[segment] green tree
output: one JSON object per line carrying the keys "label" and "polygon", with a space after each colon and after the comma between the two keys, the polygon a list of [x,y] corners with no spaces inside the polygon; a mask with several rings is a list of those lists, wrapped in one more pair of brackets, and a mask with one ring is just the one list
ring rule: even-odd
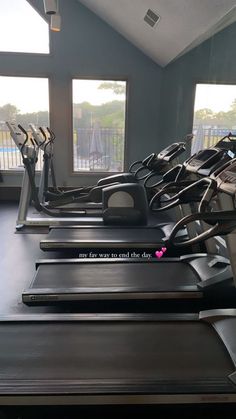
{"label": "green tree", "polygon": [[195,118],[196,122],[201,121],[212,121],[213,117],[214,119],[214,114],[212,110],[208,108],[202,108],[204,109],[200,109],[195,112]]}
{"label": "green tree", "polygon": [[118,82],[104,82],[100,84],[98,88],[101,89],[107,89],[111,90],[116,94],[125,94],[126,92],[126,85]]}
{"label": "green tree", "polygon": [[19,112],[19,111],[16,106],[9,103],[1,107],[0,108],[0,120],[3,121],[10,121],[15,120]]}
{"label": "green tree", "polygon": [[[95,106],[87,102],[85,102],[78,104],[74,104],[73,108],[74,120],[74,128],[93,128],[95,122],[98,122],[101,128],[124,128],[125,120],[125,105],[124,101],[120,101],[116,100],[116,101],[109,102],[104,104]],[[75,117],[80,114],[80,117]]]}
{"label": "green tree", "polygon": [[236,114],[236,98],[235,98],[232,103],[231,105],[231,109],[233,112],[234,110]]}

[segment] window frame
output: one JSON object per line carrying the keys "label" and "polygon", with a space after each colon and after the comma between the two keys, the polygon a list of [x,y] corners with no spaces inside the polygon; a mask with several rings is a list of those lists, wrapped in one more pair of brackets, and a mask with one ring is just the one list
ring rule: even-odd
{"label": "window frame", "polygon": [[[192,115],[192,121],[191,128],[193,132],[194,121],[195,105],[197,86],[199,84],[205,85],[203,84],[210,85],[224,85],[229,86],[234,84],[236,88],[236,79],[234,80],[226,80],[228,81],[223,80],[219,80],[215,81],[203,79],[196,79],[198,80],[194,80],[193,91]],[[216,236],[210,240],[214,240],[216,248],[217,249],[218,247],[218,254],[222,255],[227,258],[228,258],[228,251],[226,241],[224,238]]]}
{"label": "window frame", "polygon": [[[49,75],[45,76],[46,75],[41,75],[39,76],[30,74],[30,75],[9,74],[1,73],[0,72],[0,77],[7,77],[26,78],[45,79],[49,80],[48,81],[48,102],[49,108],[48,107],[49,118],[49,126],[51,126],[51,111],[50,113],[51,105],[51,94],[50,83],[50,79]],[[19,175],[23,175],[23,174],[25,170],[23,166],[22,169],[9,169],[5,170],[1,168],[1,173],[2,171],[3,176],[7,175],[7,177],[10,176]],[[40,174],[41,172],[41,170],[35,170],[36,176]]]}
{"label": "window frame", "polygon": [[236,78],[233,80],[225,80],[217,79],[217,81],[213,80],[201,79],[198,78],[193,81],[192,100],[192,109],[191,128],[191,132],[193,132],[194,121],[195,105],[196,95],[197,89],[197,85],[200,84],[205,85],[203,84],[210,85],[227,85],[225,86],[235,85],[236,88]]}
{"label": "window frame", "polygon": [[[70,122],[70,133],[69,138],[70,138],[68,150],[69,150],[69,175],[73,177],[79,177],[77,176],[86,177],[100,177],[100,175],[104,176],[118,173],[122,173],[127,170],[127,163],[128,159],[127,157],[128,143],[127,139],[128,127],[128,111],[129,93],[130,85],[128,76],[99,76],[95,75],[93,76],[89,76],[73,75],[71,79],[70,88],[70,104],[71,102],[70,111],[71,115]],[[123,172],[109,171],[75,171],[74,166],[73,141],[73,80],[85,80],[106,82],[112,81],[119,82],[125,82],[126,84],[125,112],[125,116],[124,125],[125,123],[124,132],[124,144],[123,167]]]}

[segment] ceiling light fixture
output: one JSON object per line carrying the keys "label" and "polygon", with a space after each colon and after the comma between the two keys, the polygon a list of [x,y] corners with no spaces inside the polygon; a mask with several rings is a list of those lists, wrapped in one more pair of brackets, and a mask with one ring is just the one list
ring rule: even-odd
{"label": "ceiling light fixture", "polygon": [[59,1],[57,0],[43,0],[44,4],[44,9],[46,14],[51,16],[50,27],[51,30],[55,32],[59,32],[61,29],[61,17],[59,13]]}
{"label": "ceiling light fixture", "polygon": [[44,9],[46,14],[51,15],[53,15],[57,13],[58,9],[58,5],[56,0],[43,0],[44,4]]}
{"label": "ceiling light fixture", "polygon": [[55,32],[59,32],[61,29],[61,17],[59,13],[57,13],[52,15],[51,16],[51,22],[50,29]]}

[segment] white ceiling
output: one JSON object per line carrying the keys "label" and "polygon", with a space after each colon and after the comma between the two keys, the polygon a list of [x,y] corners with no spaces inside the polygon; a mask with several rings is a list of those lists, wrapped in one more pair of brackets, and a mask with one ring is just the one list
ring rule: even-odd
{"label": "white ceiling", "polygon": [[[180,55],[199,44],[206,39],[236,20],[236,0],[78,0],[83,4],[99,16],[132,43],[157,63],[163,67]],[[148,9],[152,9],[156,13],[162,17],[155,28],[151,28],[143,19]]]}

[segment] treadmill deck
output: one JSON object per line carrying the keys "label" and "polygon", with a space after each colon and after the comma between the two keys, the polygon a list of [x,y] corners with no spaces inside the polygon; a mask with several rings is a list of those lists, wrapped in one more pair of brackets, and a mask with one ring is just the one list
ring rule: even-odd
{"label": "treadmill deck", "polygon": [[163,231],[158,227],[140,227],[142,228],[130,227],[126,228],[122,227],[116,228],[112,227],[98,228],[89,228],[61,228],[51,229],[46,239],[41,240],[40,244],[41,250],[54,250],[70,248],[74,249],[79,248],[87,249],[118,248],[135,248],[139,247],[144,248],[155,248],[162,243],[164,235]]}
{"label": "treadmill deck", "polygon": [[[71,395],[92,397],[102,395],[112,402],[114,396],[119,395],[123,403],[127,395],[143,395],[144,399],[149,395],[164,396],[168,395],[186,397],[196,395],[202,399],[203,395],[216,394],[226,394],[236,400],[236,388],[229,378],[235,369],[234,364],[219,335],[212,325],[199,320],[197,315],[162,316],[152,315],[69,315],[61,315],[31,316],[26,316],[22,319],[6,318],[0,322],[0,401],[2,396],[25,395],[29,396],[42,395]],[[235,327],[236,317],[231,317],[231,329]]]}
{"label": "treadmill deck", "polygon": [[34,277],[29,287],[22,292],[22,301],[27,304],[45,304],[70,301],[139,300],[185,300],[199,300],[209,288],[213,298],[220,299],[224,302],[226,297],[235,297],[235,292],[233,287],[232,272],[228,260],[216,255],[198,254],[172,258],[164,258],[160,260],[156,258],[120,258],[116,259],[110,258],[47,259],[38,261],[36,265],[37,269]]}
{"label": "treadmill deck", "polygon": [[29,288],[22,293],[24,303],[55,302],[66,301],[120,299],[146,299],[169,298],[200,298],[202,291],[197,289],[197,284],[199,280],[198,276],[189,264],[177,261],[172,261],[168,263],[156,262],[143,263],[121,262],[118,261],[111,263],[101,261],[93,264],[91,260],[87,263],[81,262],[62,263],[59,259],[56,264],[52,261],[45,264],[39,264],[36,274]]}

